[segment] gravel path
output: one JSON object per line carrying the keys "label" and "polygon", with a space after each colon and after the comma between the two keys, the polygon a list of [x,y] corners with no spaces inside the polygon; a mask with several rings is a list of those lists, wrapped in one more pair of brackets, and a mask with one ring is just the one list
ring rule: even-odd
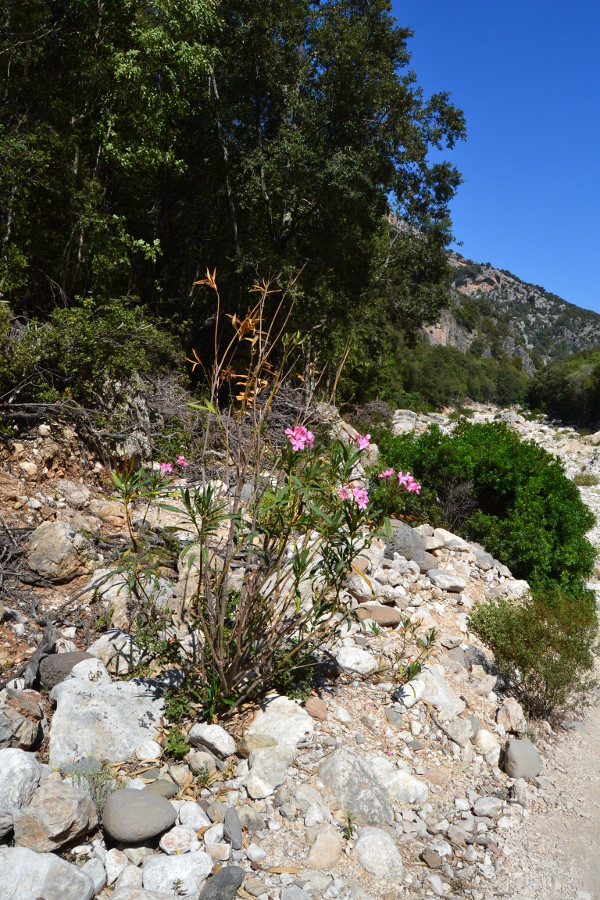
{"label": "gravel path", "polygon": [[[538,808],[515,838],[516,849],[512,858],[515,890],[512,896],[522,900],[600,900],[600,830],[598,826],[600,815],[600,706],[594,706],[577,723],[554,738],[548,769],[551,782],[546,791],[546,806]],[[497,896],[506,896],[500,890]]]}

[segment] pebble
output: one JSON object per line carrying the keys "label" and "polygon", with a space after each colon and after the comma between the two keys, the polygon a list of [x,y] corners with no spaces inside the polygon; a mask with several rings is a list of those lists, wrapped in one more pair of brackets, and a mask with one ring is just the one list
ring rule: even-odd
{"label": "pebble", "polygon": [[103,826],[113,839],[127,844],[138,843],[163,833],[175,822],[176,812],[171,803],[163,797],[153,794],[147,789],[142,791],[127,789],[121,789],[110,794],[105,805],[103,815]]}

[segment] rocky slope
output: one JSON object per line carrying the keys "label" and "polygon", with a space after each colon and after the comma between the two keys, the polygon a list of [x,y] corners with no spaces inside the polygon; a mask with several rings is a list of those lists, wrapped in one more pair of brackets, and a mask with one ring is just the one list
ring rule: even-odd
{"label": "rocky slope", "polygon": [[453,302],[451,309],[443,312],[438,323],[425,329],[431,343],[454,346],[465,352],[477,339],[481,345],[481,352],[493,352],[496,343],[510,355],[520,357],[527,371],[532,373],[540,363],[566,356],[573,352],[597,346],[600,342],[600,314],[582,309],[535,285],[526,283],[510,273],[487,264],[479,264],[452,253],[449,260],[453,270],[452,294]]}
{"label": "rocky slope", "polygon": [[[419,898],[589,898],[581,871],[540,859],[534,823],[550,813],[553,820],[588,814],[591,797],[573,803],[557,769],[556,756],[571,746],[572,732],[556,737],[547,722],[532,732],[517,702],[500,694],[489,655],[469,629],[468,611],[479,597],[522,594],[528,587],[482,549],[440,529],[397,525],[390,540],[374,543],[365,562],[366,579],[354,575],[346,586],[358,619],[340,626],[332,652],[338,670],[323,676],[319,690],[305,704],[272,694],[258,711],[248,708],[232,721],[206,725],[192,719],[187,730],[188,752],[179,763],[169,753],[162,690],[177,673],[155,671],[151,677],[122,680],[140,653],[126,631],[125,585],[101,579],[109,541],[125,529],[119,510],[102,488],[101,469],[71,435],[42,428],[5,452],[0,487],[4,500],[4,530],[14,543],[11,565],[30,581],[25,593],[9,587],[0,616],[0,650],[5,670],[16,661],[26,661],[41,642],[47,615],[57,608],[57,650],[42,661],[40,691],[27,688],[27,671],[0,694],[0,900],[111,897],[117,900],[256,897],[260,900]],[[506,413],[513,427],[562,455],[570,473],[594,475],[600,466],[599,435],[587,437]],[[397,666],[405,643],[432,626],[439,632],[435,650],[424,671],[407,685]],[[186,590],[186,568],[162,573],[155,600],[174,609]],[[420,429],[427,421],[401,411],[394,418],[397,430]],[[98,635],[95,627],[112,607],[122,626]],[[600,491],[594,484],[581,490],[592,506],[600,509]],[[498,412],[478,406],[474,417],[494,417]],[[102,580],[102,588],[77,596],[83,588]],[[545,854],[553,854],[551,835],[546,835]]]}

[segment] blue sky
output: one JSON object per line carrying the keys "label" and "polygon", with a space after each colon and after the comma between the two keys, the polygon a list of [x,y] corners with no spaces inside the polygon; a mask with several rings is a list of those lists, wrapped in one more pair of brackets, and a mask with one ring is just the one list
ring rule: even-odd
{"label": "blue sky", "polygon": [[416,33],[409,43],[418,80],[427,95],[444,89],[451,92],[453,102],[465,111],[468,139],[448,155],[463,174],[464,181],[452,206],[454,232],[464,256],[508,269],[523,279],[540,285],[575,304],[600,311],[600,5],[586,0],[567,3],[556,0],[506,0],[499,2],[484,0],[392,0],[399,25],[411,27]]}

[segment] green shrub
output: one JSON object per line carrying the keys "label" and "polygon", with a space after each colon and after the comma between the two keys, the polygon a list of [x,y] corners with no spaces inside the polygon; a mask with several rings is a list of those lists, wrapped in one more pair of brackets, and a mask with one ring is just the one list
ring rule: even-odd
{"label": "green shrub", "polygon": [[[209,373],[210,400],[205,401],[207,441],[211,432],[218,433],[228,451],[221,482],[211,481],[205,472],[199,485],[174,488],[170,477],[175,467],[188,465],[180,455],[175,462],[113,474],[114,486],[124,507],[130,543],[119,565],[140,605],[136,641],[159,662],[175,663],[184,672],[182,689],[211,718],[274,686],[307,697],[313,654],[333,640],[341,617],[351,615],[344,586],[355,559],[368,548],[387,511],[384,496],[380,505],[371,503],[364,485],[358,484],[362,455],[370,444],[367,435],[356,442],[318,437],[300,424],[268,434],[268,418],[275,398],[291,369],[302,340],[300,335],[281,335],[262,329],[267,319],[268,285],[264,285],[259,299],[243,320],[235,319],[236,334]],[[199,650],[191,653],[162,625],[146,586],[156,566],[156,546],[144,524],[154,503],[176,515],[180,526],[195,536],[178,557],[197,581],[185,607],[185,620],[196,632]],[[215,347],[220,345],[221,323],[218,315],[215,324]],[[397,481],[387,486],[390,497],[404,489]],[[230,385],[232,371],[237,372],[229,397],[223,384]],[[213,275],[205,283],[217,291]],[[272,365],[280,351],[279,368]]]}
{"label": "green shrub", "polygon": [[181,760],[189,752],[190,748],[185,735],[179,728],[172,728],[169,733],[165,745],[165,752],[176,760]]}
{"label": "green shrub", "polygon": [[24,323],[14,321],[7,305],[0,305],[0,394],[6,396],[12,393],[18,402],[35,401],[51,402],[66,398],[105,409],[106,403],[119,399],[119,392],[134,375],[148,373],[159,363],[174,357],[173,342],[167,333],[161,331],[145,317],[143,310],[120,299],[101,301],[87,298],[74,307],[55,309],[47,322],[42,325],[34,321]]}
{"label": "green shrub", "polygon": [[589,487],[598,485],[599,479],[594,475],[590,473],[579,473],[574,476],[573,481],[574,484],[579,487]]}
{"label": "green shrub", "polygon": [[537,581],[541,584],[560,584],[566,589],[577,592],[591,573],[595,556],[594,548],[585,536],[595,521],[594,516],[583,502],[576,487],[566,476],[561,462],[533,442],[523,441],[503,423],[472,424],[461,421],[452,435],[445,435],[436,426],[417,438],[410,435],[380,439],[379,446],[386,466],[402,469],[408,468],[423,485],[420,497],[412,500],[415,512],[435,525],[452,523],[464,537],[481,542],[487,550],[508,566],[516,577]]}
{"label": "green shrub", "polygon": [[500,599],[478,604],[471,614],[471,626],[493,651],[498,669],[511,692],[515,694],[531,716],[545,718],[552,714],[556,716],[586,703],[586,695],[595,682],[590,675],[594,661],[593,653],[597,630],[597,618],[594,598],[588,593],[575,598],[558,589],[534,592],[522,601]]}

